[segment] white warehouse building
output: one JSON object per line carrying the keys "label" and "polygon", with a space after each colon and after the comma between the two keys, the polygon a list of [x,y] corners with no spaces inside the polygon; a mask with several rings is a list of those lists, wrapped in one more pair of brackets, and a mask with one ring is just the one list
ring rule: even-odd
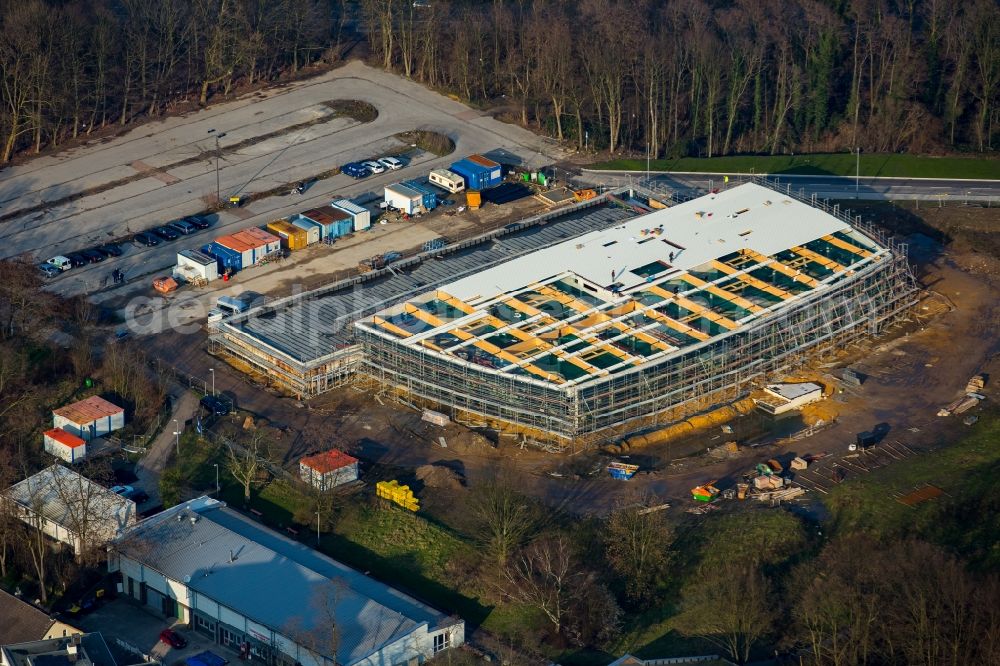
{"label": "white warehouse building", "polygon": [[442,613],[319,552],[268,529],[206,496],[170,508],[135,525],[113,544],[110,569],[121,573],[124,593],[168,616],[176,618],[207,638],[271,665],[332,666],[384,666],[421,662],[464,642],[464,620]]}

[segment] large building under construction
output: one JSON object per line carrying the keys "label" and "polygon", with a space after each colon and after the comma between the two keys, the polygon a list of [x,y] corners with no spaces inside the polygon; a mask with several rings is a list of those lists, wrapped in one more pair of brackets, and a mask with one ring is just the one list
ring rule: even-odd
{"label": "large building under construction", "polygon": [[510,228],[381,277],[363,288],[342,286],[225,323],[219,339],[228,351],[304,393],[317,393],[334,385],[348,373],[358,372],[416,401],[472,420],[537,436],[584,442],[619,436],[692,408],[736,395],[825,347],[878,333],[915,300],[915,285],[901,249],[833,209],[757,183],[750,183],[659,209],[644,204],[648,193],[626,191]]}

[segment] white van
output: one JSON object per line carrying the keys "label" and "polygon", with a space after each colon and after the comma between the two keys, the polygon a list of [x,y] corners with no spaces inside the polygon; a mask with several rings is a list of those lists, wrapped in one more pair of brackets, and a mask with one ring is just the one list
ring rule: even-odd
{"label": "white van", "polygon": [[61,255],[59,255],[49,259],[46,263],[55,267],[62,271],[66,271],[72,269],[72,263],[70,259]]}
{"label": "white van", "polygon": [[435,169],[430,172],[428,178],[429,182],[451,193],[457,193],[465,189],[465,182],[463,177],[448,170],[444,169]]}

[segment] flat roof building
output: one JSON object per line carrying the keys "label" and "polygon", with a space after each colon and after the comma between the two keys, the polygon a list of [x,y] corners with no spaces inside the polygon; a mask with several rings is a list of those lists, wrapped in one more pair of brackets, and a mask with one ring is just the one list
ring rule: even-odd
{"label": "flat roof building", "polygon": [[121,496],[60,464],[55,464],[8,488],[3,498],[13,503],[16,517],[34,529],[39,529],[51,538],[71,546],[77,555],[89,549],[103,545],[117,536],[136,521],[136,506],[134,502]]}
{"label": "flat roof building", "polygon": [[628,425],[718,389],[742,384],[783,367],[792,356],[838,336],[873,333],[911,300],[914,290],[902,254],[852,226],[848,220],[765,186],[748,183],[639,216],[612,228],[593,231],[442,285],[356,322],[367,371],[410,394],[453,409],[513,425],[535,435],[549,433],[568,439]]}
{"label": "flat roof building", "polygon": [[253,658],[269,664],[376,666],[427,659],[464,641],[464,621],[448,616],[388,586],[260,525],[211,498],[203,497],[176,506],[136,524],[114,543],[111,569],[120,571],[126,593],[139,601],[191,625],[194,630],[215,641],[236,648],[246,644]]}
{"label": "flat roof building", "polygon": [[84,634],[74,634],[70,636],[24,642],[0,646],[0,666],[117,666],[101,634],[96,632]]}

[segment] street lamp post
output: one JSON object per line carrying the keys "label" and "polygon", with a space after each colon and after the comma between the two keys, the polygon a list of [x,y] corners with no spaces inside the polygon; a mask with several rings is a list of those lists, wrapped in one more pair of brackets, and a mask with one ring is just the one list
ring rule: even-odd
{"label": "street lamp post", "polygon": [[[220,170],[219,164],[221,152],[219,140],[227,135],[224,132],[215,134],[214,138],[215,140],[215,169],[217,192],[217,202],[221,204]],[[216,129],[207,130],[209,134],[215,133]]]}
{"label": "street lamp post", "polygon": [[856,147],[855,151],[856,153],[856,199],[859,198],[859,187],[860,165],[860,147]]}
{"label": "street lamp post", "polygon": [[219,466],[218,464],[214,464],[215,469],[216,481],[216,492],[217,496],[220,491],[219,472]]}
{"label": "street lamp post", "polygon": [[215,388],[215,379],[214,368],[210,368],[209,371],[211,375],[212,381],[212,396],[214,397],[216,393]]}
{"label": "street lamp post", "polygon": [[175,436],[175,441],[176,451],[178,456],[180,455],[179,446],[179,437],[180,433],[179,422],[177,419],[173,419],[175,426],[175,430],[173,433]]}
{"label": "street lamp post", "polygon": [[316,512],[317,518],[317,544],[321,543],[320,542],[320,512],[318,511]]}

